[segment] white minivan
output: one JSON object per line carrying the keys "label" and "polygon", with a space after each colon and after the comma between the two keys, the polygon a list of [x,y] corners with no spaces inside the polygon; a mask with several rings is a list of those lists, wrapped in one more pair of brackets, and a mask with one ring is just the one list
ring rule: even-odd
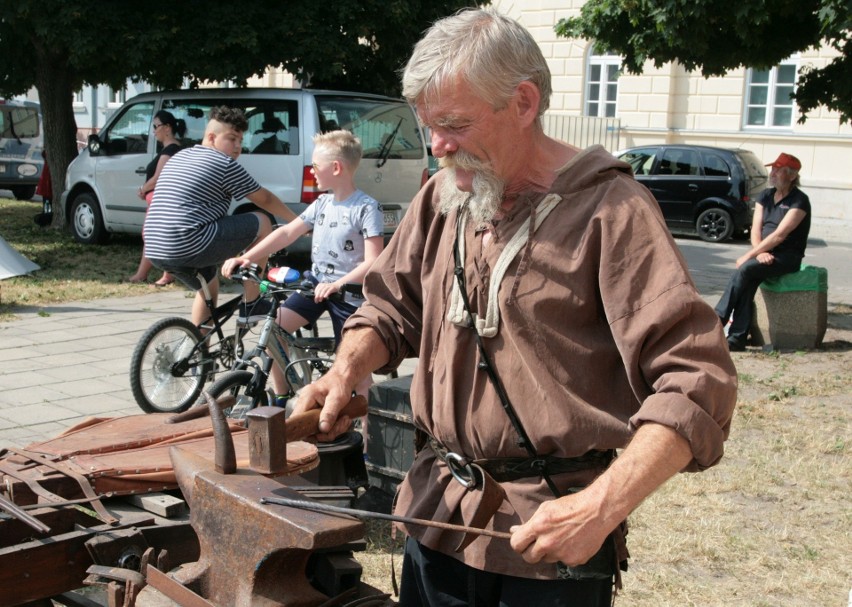
{"label": "white minivan", "polygon": [[[90,136],[87,147],[69,166],[60,205],[76,241],[88,244],[103,244],[112,232],[141,233],[147,205],[135,194],[144,180],[145,168],[157,151],[158,144],[150,129],[155,112],[165,109],[186,122],[187,131],[181,142],[184,147],[200,143],[211,107],[223,105],[244,110],[250,127],[245,134],[240,162],[255,179],[299,214],[322,193],[310,171],[314,134],[342,128],[352,131],[362,141],[363,157],[356,175],[356,185],[381,203],[387,238],[393,233],[415,194],[428,178],[428,159],[424,137],[412,107],[404,100],[370,94],[321,90],[260,88],[224,89],[219,88],[152,92],[135,96],[114,113],[98,134]],[[249,200],[233,200],[230,213],[240,213],[258,209]],[[302,238],[287,250],[304,253],[309,251],[309,238]]]}

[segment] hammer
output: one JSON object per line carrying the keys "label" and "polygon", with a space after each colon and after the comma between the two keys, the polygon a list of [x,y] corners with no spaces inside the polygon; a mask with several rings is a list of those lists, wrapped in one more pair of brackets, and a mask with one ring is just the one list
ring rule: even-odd
{"label": "hammer", "polygon": [[[250,410],[246,416],[248,431],[250,468],[262,474],[280,474],[287,471],[287,442],[305,440],[318,434],[321,409],[313,409],[285,418],[285,410],[279,407],[264,406]],[[367,399],[361,395],[355,395],[340,413],[353,419],[367,414]]]}

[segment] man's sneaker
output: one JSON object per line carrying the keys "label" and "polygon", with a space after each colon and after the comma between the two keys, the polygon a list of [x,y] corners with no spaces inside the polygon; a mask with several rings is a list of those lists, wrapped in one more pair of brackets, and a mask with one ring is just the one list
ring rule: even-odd
{"label": "man's sneaker", "polygon": [[259,322],[265,319],[273,305],[270,300],[262,298],[258,298],[251,302],[241,302],[239,308],[239,314],[237,322],[241,324],[251,324]]}

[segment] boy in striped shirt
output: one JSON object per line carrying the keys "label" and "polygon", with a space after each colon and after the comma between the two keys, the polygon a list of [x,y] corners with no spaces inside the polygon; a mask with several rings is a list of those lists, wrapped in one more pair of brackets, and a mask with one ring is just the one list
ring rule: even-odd
{"label": "boy in striped shirt", "polygon": [[[143,229],[145,245],[144,254],[159,269],[171,272],[177,279],[196,292],[192,310],[192,321],[197,325],[207,319],[208,311],[197,275],[201,274],[208,284],[215,305],[219,291],[218,268],[227,259],[233,257],[271,233],[272,224],[268,216],[260,212],[228,216],[228,210],[232,199],[247,198],[269,214],[291,221],[297,217],[279,198],[258,184],[236,160],[241,151],[243,135],[249,126],[242,110],[222,106],[212,108],[201,144],[178,152],[163,169],[157,183]],[[260,321],[267,312],[268,302],[259,298],[258,285],[249,282],[245,286],[245,300],[241,307],[238,322],[248,323]]]}

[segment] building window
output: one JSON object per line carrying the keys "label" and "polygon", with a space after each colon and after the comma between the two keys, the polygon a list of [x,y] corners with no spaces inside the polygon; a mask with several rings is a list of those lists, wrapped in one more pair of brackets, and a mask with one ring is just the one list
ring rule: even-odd
{"label": "building window", "polygon": [[618,87],[617,82],[621,72],[621,59],[618,55],[609,52],[599,55],[590,53],[588,57],[587,78],[585,89],[585,115],[595,117],[616,117],[617,91]]}
{"label": "building window", "polygon": [[73,94],[73,102],[72,106],[74,111],[79,113],[85,111],[84,91],[82,89]]}
{"label": "building window", "polygon": [[747,127],[775,127],[788,128],[793,125],[794,111],[794,102],[791,96],[795,91],[798,68],[797,58],[791,58],[786,60],[779,65],[768,70],[748,69],[747,74],[747,91],[745,123]]}
{"label": "building window", "polygon": [[126,90],[124,89],[116,90],[109,87],[108,98],[108,105],[112,106],[115,105],[122,105],[126,100]]}

